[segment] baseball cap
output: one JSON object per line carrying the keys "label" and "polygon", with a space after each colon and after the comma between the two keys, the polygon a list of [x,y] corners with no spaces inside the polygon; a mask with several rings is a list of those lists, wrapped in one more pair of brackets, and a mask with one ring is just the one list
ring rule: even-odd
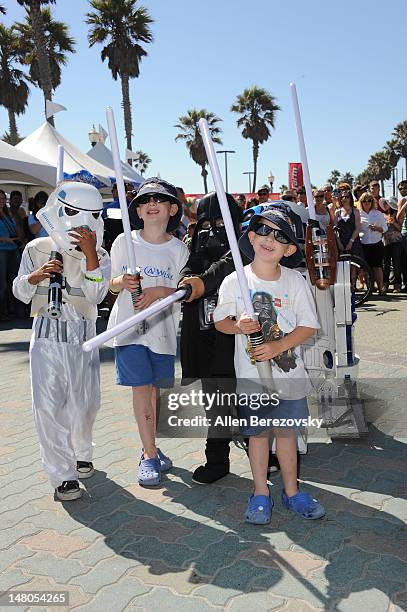
{"label": "baseball cap", "polygon": [[145,195],[162,194],[168,196],[169,201],[178,205],[178,210],[176,214],[169,219],[167,227],[167,232],[171,232],[178,228],[182,215],[182,205],[178,198],[176,187],[170,183],[158,177],[151,177],[153,178],[146,179],[140,186],[134,198],[131,202],[128,209],[130,221],[132,225],[135,229],[141,229],[144,227],[144,223],[137,214],[138,200]]}
{"label": "baseball cap", "polygon": [[257,191],[257,195],[260,191],[268,191],[266,192],[270,193],[270,187],[266,184],[264,184],[264,185],[260,187]]}
{"label": "baseball cap", "polygon": [[254,249],[249,240],[248,233],[255,230],[254,229],[261,220],[266,220],[271,222],[277,226],[297,248],[295,253],[288,257],[283,257],[280,263],[285,266],[291,268],[297,267],[303,260],[303,255],[293,229],[291,219],[281,211],[273,209],[275,210],[266,210],[264,213],[256,214],[251,218],[248,228],[242,235],[238,242],[240,250],[252,261],[254,258]]}

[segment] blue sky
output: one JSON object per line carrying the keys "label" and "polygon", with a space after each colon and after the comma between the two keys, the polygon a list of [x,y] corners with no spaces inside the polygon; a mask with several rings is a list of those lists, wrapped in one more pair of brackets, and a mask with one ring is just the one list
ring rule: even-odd
{"label": "blue sky", "polygon": [[[397,123],[407,118],[405,63],[407,0],[343,0],[334,2],[323,0],[253,0],[249,2],[242,0],[141,0],[156,22],[152,26],[155,42],[148,47],[149,56],[142,61],[140,78],[131,82],[131,97],[133,109],[133,149],[146,151],[153,160],[146,175],[159,173],[173,183],[183,185],[186,192],[202,192],[200,168],[192,162],[183,143],[175,141],[177,119],[191,108],[205,108],[223,118],[223,148],[236,150],[236,154],[229,156],[229,187],[231,191],[247,191],[248,179],[241,173],[252,170],[251,142],[242,138],[230,106],[245,87],[255,84],[271,92],[281,107],[271,139],[260,148],[258,186],[265,182],[271,169],[276,178],[275,184],[287,183],[287,162],[300,160],[290,99],[289,82],[297,83],[312,182],[320,186],[333,168],[358,173],[364,169],[370,155],[382,148]],[[52,10],[57,18],[67,22],[77,43],[77,53],[71,56],[53,100],[69,108],[55,117],[57,129],[85,152],[89,149],[88,132],[92,125],[101,123],[106,129],[105,109],[110,104],[115,111],[120,146],[124,152],[125,142],[122,116],[120,83],[113,80],[107,66],[100,61],[100,47],[88,48],[85,15],[89,8],[87,0],[58,0]],[[39,90],[32,88],[28,110],[18,120],[19,132],[26,137],[43,122],[43,98]],[[24,12],[15,0],[2,0],[9,10],[3,21],[8,25],[23,18]],[[0,133],[8,127],[7,112],[0,106]],[[223,173],[223,155],[220,162]]]}

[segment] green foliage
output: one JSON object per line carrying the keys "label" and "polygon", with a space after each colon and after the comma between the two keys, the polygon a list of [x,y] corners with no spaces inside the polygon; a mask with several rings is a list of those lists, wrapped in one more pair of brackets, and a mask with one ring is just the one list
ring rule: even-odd
{"label": "green foliage", "polygon": [[151,158],[145,153],[140,150],[136,152],[137,158],[134,163],[135,163],[135,167],[138,172],[143,176],[144,173],[147,169],[151,162]]}
{"label": "green foliage", "polygon": [[150,43],[154,40],[149,25],[154,22],[144,7],[136,8],[137,0],[91,0],[90,4],[94,11],[87,14],[86,23],[91,26],[88,37],[89,46],[106,43],[101,52],[102,61],[108,60],[108,66],[115,80],[120,76],[124,74],[132,78],[137,78],[140,73],[140,63],[143,57],[147,57],[147,53],[140,43]]}
{"label": "green foliage", "polygon": [[198,123],[201,118],[207,119],[209,129],[213,142],[217,144],[223,144],[219,136],[222,131],[217,125],[222,120],[213,113],[209,112],[205,109],[198,110],[194,109],[187,111],[186,115],[182,116],[178,119],[179,123],[173,126],[180,130],[175,139],[184,141],[191,157],[195,163],[201,166],[202,170],[201,174],[203,178],[205,193],[207,192],[207,184],[206,180],[207,174],[206,168],[207,162],[206,152],[199,129]]}
{"label": "green foliage", "polygon": [[[68,26],[64,23],[53,19],[49,8],[41,9],[41,15],[43,26],[43,31],[46,43],[46,53],[49,59],[52,89],[54,90],[61,84],[61,67],[67,65],[67,53],[75,53],[75,40],[69,36]],[[19,37],[19,46],[21,58],[21,62],[29,66],[29,72],[31,80],[39,87],[41,87],[41,80],[39,62],[35,41],[32,15],[27,9],[25,21],[21,23],[16,23],[13,28]]]}
{"label": "green foliage", "polygon": [[259,145],[267,141],[271,135],[270,128],[275,128],[275,120],[276,112],[282,109],[275,103],[275,98],[268,91],[255,85],[250,88],[245,89],[242,94],[238,95],[235,102],[231,107],[231,111],[239,115],[237,122],[237,126],[242,129],[242,137],[253,141],[253,165],[254,169],[253,186],[253,191],[255,191],[257,172],[257,165]]}

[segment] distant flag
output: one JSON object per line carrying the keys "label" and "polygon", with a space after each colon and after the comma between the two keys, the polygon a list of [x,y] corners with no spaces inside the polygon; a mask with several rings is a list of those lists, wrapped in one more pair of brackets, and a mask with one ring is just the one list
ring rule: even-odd
{"label": "distant flag", "polygon": [[125,153],[125,157],[126,161],[130,160],[137,161],[138,159],[138,154],[133,151],[126,149]]}
{"label": "distant flag", "polygon": [[64,106],[57,103],[55,103],[49,100],[46,100],[46,117],[47,119],[59,112],[64,110],[68,110]]}
{"label": "distant flag", "polygon": [[108,134],[103,127],[99,124],[99,128],[100,142],[102,142],[104,144],[108,136]]}

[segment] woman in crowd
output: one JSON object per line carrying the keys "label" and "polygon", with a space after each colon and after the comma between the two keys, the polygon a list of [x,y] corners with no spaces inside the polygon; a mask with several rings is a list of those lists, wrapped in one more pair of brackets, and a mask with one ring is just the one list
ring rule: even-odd
{"label": "woman in crowd", "polygon": [[37,221],[36,215],[41,208],[46,204],[48,197],[47,193],[43,191],[39,191],[35,195],[31,212],[28,219],[28,223],[30,231],[35,238],[47,237],[48,235],[47,231],[44,229],[39,221]]}
{"label": "woman in crowd", "polygon": [[323,190],[315,190],[314,195],[315,217],[319,223],[321,228],[325,231],[327,227],[331,222],[331,218],[327,206],[325,202],[325,194]]}
{"label": "woman in crowd", "polygon": [[361,226],[360,236],[363,248],[364,258],[371,267],[373,271],[379,294],[384,296],[386,293],[384,286],[383,273],[383,261],[384,253],[383,234],[388,228],[385,218],[383,213],[376,209],[375,199],[371,193],[364,193],[359,199]]}
{"label": "woman in crowd", "polygon": [[363,251],[359,236],[361,225],[361,219],[359,210],[355,208],[352,194],[350,190],[339,191],[338,198],[337,209],[330,209],[330,213],[333,224],[337,230],[339,251],[343,252],[347,252],[363,258]]}
{"label": "woman in crowd", "polygon": [[9,318],[7,311],[7,288],[10,287],[13,280],[17,275],[20,259],[20,252],[18,246],[23,244],[21,238],[18,234],[18,228],[6,205],[6,195],[4,191],[0,189],[0,320],[4,320]]}

